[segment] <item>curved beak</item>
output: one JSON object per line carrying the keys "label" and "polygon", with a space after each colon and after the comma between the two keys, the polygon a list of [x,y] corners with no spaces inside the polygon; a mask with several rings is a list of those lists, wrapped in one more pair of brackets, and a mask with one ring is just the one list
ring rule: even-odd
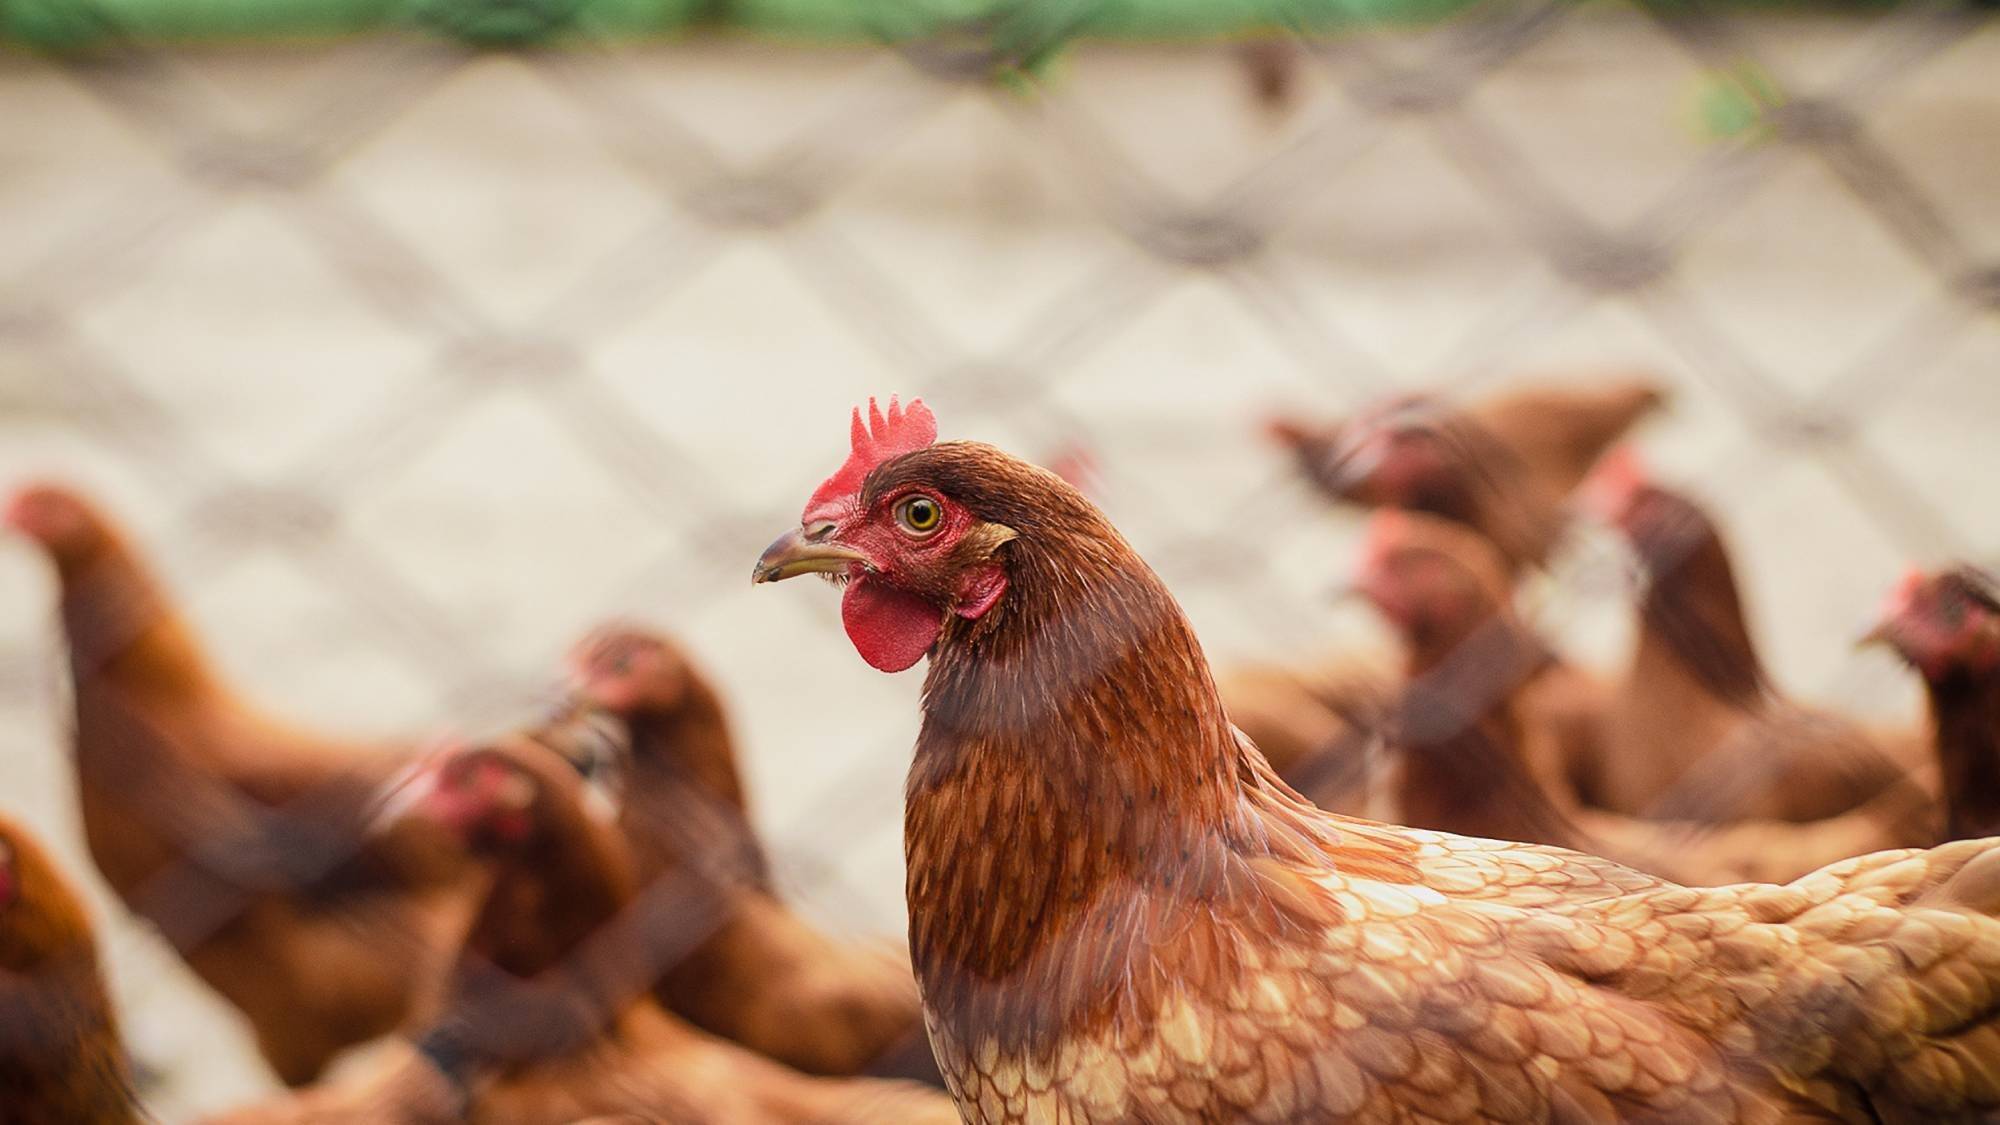
{"label": "curved beak", "polygon": [[1885,644],[1894,646],[1903,633],[1905,617],[1913,612],[1924,582],[1924,574],[1913,566],[1905,572],[1884,599],[1875,624],[1855,642],[1857,649]]}
{"label": "curved beak", "polygon": [[866,557],[859,552],[826,540],[822,530],[819,542],[810,539],[805,528],[796,528],[780,536],[767,547],[754,566],[752,576],[753,584],[781,581],[804,573],[837,573],[846,571],[854,564],[864,562]]}
{"label": "curved beak", "polygon": [[1853,643],[1855,649],[1859,650],[1882,646],[1893,646],[1897,635],[1898,624],[1893,618],[1885,617],[1856,638]]}

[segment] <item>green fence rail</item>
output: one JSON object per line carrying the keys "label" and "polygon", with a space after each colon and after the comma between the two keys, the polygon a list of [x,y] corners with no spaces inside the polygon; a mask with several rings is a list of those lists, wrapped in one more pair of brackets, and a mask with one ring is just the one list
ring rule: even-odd
{"label": "green fence rail", "polygon": [[125,39],[153,42],[320,38],[403,30],[493,44],[559,43],[566,38],[668,36],[706,28],[725,28],[772,36],[837,41],[961,40],[967,49],[984,48],[1000,59],[1030,60],[1053,44],[1079,37],[1168,39],[1225,37],[1283,28],[1326,30],[1362,23],[1431,21],[1453,14],[1475,0],[0,0],[0,42],[42,49],[73,50]]}

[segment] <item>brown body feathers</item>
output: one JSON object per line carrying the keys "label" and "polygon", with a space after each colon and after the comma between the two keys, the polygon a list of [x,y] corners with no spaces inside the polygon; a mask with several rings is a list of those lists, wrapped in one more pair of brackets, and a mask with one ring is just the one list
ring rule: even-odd
{"label": "brown body feathers", "polygon": [[890,949],[837,941],[789,908],[772,885],[768,860],[753,830],[732,736],[719,694],[679,648],[660,636],[624,625],[597,630],[571,653],[572,708],[538,738],[557,749],[591,742],[587,726],[596,715],[629,729],[629,765],[624,771],[618,823],[632,851],[640,886],[669,885],[681,901],[678,925],[666,935],[657,994],[672,1010],[700,1027],[809,1073],[835,1075],[870,1073],[939,1081],[922,1026],[915,983],[906,959]]}
{"label": "brown body feathers", "polygon": [[457,831],[493,868],[493,884],[452,974],[442,1020],[424,1040],[428,1056],[409,1065],[429,1083],[400,1079],[434,1101],[440,1075],[454,1081],[464,1102],[463,1119],[481,1125],[544,1125],[609,1114],[634,1114],[689,1125],[776,1125],[805,1121],[852,1125],[897,1121],[941,1123],[955,1119],[945,1098],[920,1086],[871,1079],[809,1077],[696,1029],[661,1008],[650,995],[658,949],[648,931],[675,924],[676,902],[638,885],[634,858],[615,822],[588,806],[574,770],[530,738],[450,753],[412,780],[416,816]]}
{"label": "brown body feathers", "polygon": [[131,910],[155,923],[201,977],[250,1018],[265,1058],[288,1084],[310,1081],[339,1049],[391,1032],[423,1007],[468,916],[471,900],[462,858],[444,842],[417,829],[365,840],[362,831],[376,792],[414,750],[326,739],[273,720],[236,694],[212,667],[190,628],[118,529],[79,496],[43,486],[16,496],[7,519],[42,544],[57,568],[72,684],[77,780],[86,839],[95,864]]}
{"label": "brown body feathers", "polygon": [[94,935],[79,898],[38,843],[16,824],[0,818],[0,1119],[14,1125],[123,1125],[140,1120],[115,1016],[103,985]]}

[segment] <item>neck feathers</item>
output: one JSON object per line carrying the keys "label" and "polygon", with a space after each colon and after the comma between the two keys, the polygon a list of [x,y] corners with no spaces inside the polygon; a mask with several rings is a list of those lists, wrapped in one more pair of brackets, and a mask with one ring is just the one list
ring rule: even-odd
{"label": "neck feathers", "polygon": [[492,1062],[515,1062],[567,1054],[588,1044],[640,994],[651,979],[643,962],[648,948],[625,913],[635,891],[628,856],[613,840],[610,828],[589,822],[581,809],[543,807],[538,814],[548,819],[535,842],[522,854],[503,860],[465,945],[466,952],[455,972],[450,1011],[478,1041],[477,1054]]}
{"label": "neck feathers", "polygon": [[114,679],[124,686],[194,692],[210,688],[213,682],[205,657],[190,628],[153,575],[122,540],[107,532],[104,540],[80,558],[59,561],[61,608],[73,672],[79,690],[99,679]]}
{"label": "neck feathers", "polygon": [[1521,721],[1514,704],[1520,689],[1553,661],[1546,647],[1517,621],[1502,613],[1486,622],[1439,653],[1422,654],[1399,703],[1398,742],[1403,756],[1398,801],[1401,824],[1469,835],[1575,847],[1580,839],[1531,773],[1524,756]]}
{"label": "neck feathers", "polygon": [[1049,536],[1009,546],[1010,598],[979,622],[953,622],[941,642],[925,685],[923,726],[912,784],[913,795],[974,773],[998,784],[1017,772],[1067,790],[1109,789],[1129,809],[1157,809],[1225,828],[1234,811],[1246,753],[1223,711],[1203,653],[1183,613],[1153,574],[1099,517],[1095,535]]}
{"label": "neck feathers", "polygon": [[87,949],[67,951],[30,975],[0,974],[0,1008],[9,1014],[0,1024],[0,1092],[4,1092],[8,1109],[24,1115],[18,1120],[88,1122],[92,1125],[119,1125],[140,1120],[117,1024],[104,990],[94,953]]}
{"label": "neck feathers", "polygon": [[1125,969],[1145,953],[1153,931],[1179,911],[1234,900],[1255,857],[1282,853],[1295,861],[1325,863],[1333,835],[1228,723],[1193,631],[1163,586],[1100,516],[1079,501],[1075,520],[1026,532],[1008,547],[1009,596],[981,621],[953,623],[933,656],[908,796],[906,827],[912,954],[928,1006],[939,1020],[1014,1044],[1045,1044],[1062,1030],[1109,1018]]}
{"label": "neck feathers", "polygon": [[612,829],[590,822],[580,808],[544,809],[536,814],[557,822],[545,830],[522,853],[502,861],[486,903],[468,939],[468,945],[504,970],[525,978],[564,964],[589,936],[621,910],[634,894],[634,877],[625,850],[611,841]]}
{"label": "neck feathers", "polygon": [[[737,768],[733,739],[718,696],[701,678],[692,675],[683,698],[673,709],[640,711],[629,717],[634,761],[625,821],[643,876],[661,867],[695,865],[720,886],[743,884],[769,890],[772,882],[768,859],[750,823],[746,792]],[[655,801],[674,808],[670,817],[647,816],[642,810]]]}
{"label": "neck feathers", "polygon": [[1744,706],[1762,699],[1770,685],[1749,632],[1733,568],[1717,532],[1704,518],[1692,515],[1660,550],[1649,552],[1653,575],[1643,606],[1643,628],[1673,653],[1679,662],[1712,694],[1727,702]]}
{"label": "neck feathers", "polygon": [[1936,746],[1946,803],[1948,839],[1962,839],[2000,833],[2000,671],[1975,672],[1960,669],[1927,684],[1936,732]]}
{"label": "neck feathers", "polygon": [[79,900],[37,845],[19,833],[0,834],[14,848],[19,886],[16,900],[0,912],[0,1025],[0,1100],[30,1121],[80,1121],[113,1125],[138,1120],[117,1022],[104,988],[93,933]]}

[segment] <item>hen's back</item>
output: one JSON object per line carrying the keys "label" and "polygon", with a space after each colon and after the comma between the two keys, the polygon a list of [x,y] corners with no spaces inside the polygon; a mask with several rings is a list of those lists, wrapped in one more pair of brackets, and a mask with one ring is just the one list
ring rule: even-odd
{"label": "hen's back", "polygon": [[1753,1120],[1779,1110],[1865,1120],[1949,1119],[2000,1112],[2000,1005],[2000,839],[1872,854],[1833,865],[1788,884],[1691,889],[1665,884],[1609,897],[1587,894],[1500,917],[1494,955],[1530,968],[1525,976],[1476,974],[1500,1024],[1532,1029],[1537,1052],[1557,1066],[1553,1091],[1587,1109],[1625,1114],[1640,1106],[1691,1113],[1694,1099],[1732,1119]]}

